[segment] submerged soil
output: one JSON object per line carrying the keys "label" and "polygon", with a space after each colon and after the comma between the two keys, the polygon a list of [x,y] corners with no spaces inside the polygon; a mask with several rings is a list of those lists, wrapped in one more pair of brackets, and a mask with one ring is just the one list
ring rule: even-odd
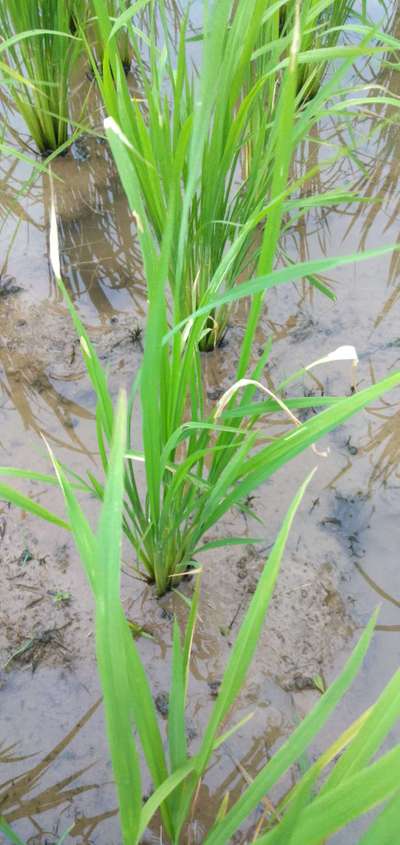
{"label": "submerged soil", "polygon": [[[361,675],[314,751],[372,702],[398,665],[400,648],[400,577],[397,558],[400,545],[400,394],[392,392],[325,439],[320,456],[309,450],[256,492],[251,505],[264,522],[259,545],[218,550],[204,557],[201,617],[194,644],[188,723],[193,749],[210,708],[232,643],[281,520],[297,486],[313,466],[319,466],[292,531],[258,655],[234,713],[235,721],[252,711],[254,716],[216,755],[203,786],[192,840],[199,844],[224,792],[242,788],[245,776],[254,774],[319,694],[316,682],[329,683],[342,665],[375,605],[381,604],[378,630]],[[29,845],[48,845],[71,824],[70,840],[77,845],[119,845],[120,840],[96,675],[90,593],[70,536],[4,503],[0,505],[0,811]],[[49,189],[46,177],[40,177],[24,197],[14,194],[28,174],[25,165],[2,161],[0,204],[12,211],[0,231],[0,376],[1,464],[49,472],[49,461],[41,433],[60,459],[78,472],[98,465],[94,424],[94,401],[68,314],[52,279],[47,256]],[[64,278],[98,352],[108,368],[113,392],[130,383],[141,361],[146,297],[134,225],[104,143],[86,135],[54,166]],[[272,389],[285,376],[343,344],[355,344],[360,358],[355,382],[361,388],[399,367],[400,357],[400,282],[398,254],[338,269],[329,279],[338,298],[333,304],[305,284],[282,287],[268,295],[258,336],[259,351],[271,335],[274,343],[265,378]],[[286,248],[294,258],[352,253],[398,241],[398,133],[386,123],[363,144],[364,170],[356,185],[361,195],[379,200],[370,204],[339,206],[311,214],[286,234]],[[166,719],[172,613],[184,616],[184,603],[175,593],[156,601],[151,590],[134,579],[129,569],[130,548],[125,548],[124,598],[128,615],[152,636],[140,638],[139,647],[150,676],[161,719]],[[246,314],[246,305],[234,312],[224,347],[203,357],[209,402],[232,383]],[[350,364],[323,365],[293,388],[302,395],[349,394],[353,382]],[[346,186],[355,178],[348,160],[323,172],[310,191]],[[241,513],[232,512],[211,537],[256,533]],[[20,484],[43,505],[63,514],[60,494],[41,485]],[[311,143],[297,155],[311,161],[318,153]],[[270,421],[272,435],[286,424],[279,414]],[[366,137],[375,124],[370,116],[358,128]],[[84,506],[94,522],[98,506],[90,500]],[[160,842],[156,824],[147,842]],[[337,837],[335,842],[350,845],[350,838]],[[181,587],[190,596],[190,582]]]}

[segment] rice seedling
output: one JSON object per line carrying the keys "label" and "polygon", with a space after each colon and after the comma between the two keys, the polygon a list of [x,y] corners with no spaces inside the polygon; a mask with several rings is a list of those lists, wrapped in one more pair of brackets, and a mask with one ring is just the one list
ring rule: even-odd
{"label": "rice seedling", "polygon": [[[98,17],[96,3],[92,0],[97,34],[97,40],[95,49],[97,64],[101,65],[104,61],[104,46],[107,40],[108,33],[117,27],[116,40],[119,58],[126,74],[130,71],[133,56],[139,59],[138,42],[137,36],[147,42],[149,41],[144,34],[146,30],[152,30],[152,19],[150,13],[150,4],[156,7],[154,0],[137,0],[133,4],[127,0],[105,0],[102,10],[102,14]],[[168,37],[172,41],[174,33],[179,26],[179,21],[183,14],[177,0],[164,0],[164,8],[168,13]],[[94,59],[93,53],[91,53],[92,63]],[[153,28],[153,36],[157,35]]]}
{"label": "rice seedling", "polygon": [[[118,38],[118,48],[120,57],[125,70],[128,71],[130,67],[132,57],[132,53],[130,45],[129,34],[127,29],[120,31]],[[128,0],[108,0],[109,10],[109,16],[116,19],[125,11],[129,8]]]}
{"label": "rice seedling", "polygon": [[[248,276],[257,265],[259,228],[264,225],[274,201],[274,176],[288,150],[282,153],[276,140],[280,111],[286,112],[284,77],[294,30],[294,18],[291,10],[284,29],[280,30],[280,16],[286,0],[272,5],[265,0],[241,0],[228,10],[222,6],[219,13],[225,24],[225,30],[218,47],[210,57],[209,82],[213,96],[203,114],[205,141],[202,145],[196,190],[191,192],[184,252],[177,256],[182,214],[186,215],[185,191],[191,179],[190,160],[198,88],[192,62],[188,12],[182,16],[178,47],[172,44],[165,1],[145,4],[151,19],[150,36],[144,41],[137,32],[135,49],[138,92],[133,98],[121,67],[117,41],[120,26],[126,22],[126,14],[112,24],[107,13],[106,0],[93,0],[103,39],[103,71],[95,73],[107,113],[117,122],[129,142],[125,159],[126,181],[132,180],[133,171],[139,184],[145,211],[159,245],[172,212],[172,244],[168,277],[173,299],[174,322],[186,317],[216,290],[218,270],[227,252],[231,257],[217,283],[221,290],[230,290],[242,276]],[[339,59],[331,78],[319,87],[318,97],[305,105],[295,100],[291,141],[293,150],[323,115],[332,96],[340,98],[340,119],[345,120],[350,99],[346,93],[340,96],[341,86],[355,57],[384,49],[376,40],[376,29],[365,27],[354,32],[356,43],[340,47],[326,46],[302,50],[302,39],[297,46],[299,71],[320,67],[322,59]],[[227,330],[230,309],[227,304],[209,311],[199,341],[201,350],[212,349],[220,343]],[[290,225],[291,200],[311,175],[304,172],[298,180],[287,179],[285,185],[285,225]],[[302,6],[302,22],[310,28],[318,12],[314,4],[307,18]],[[131,18],[145,3],[138,1],[128,10]],[[264,47],[259,56],[260,27],[263,33]],[[279,237],[274,252],[274,262],[279,256]],[[207,21],[204,25],[204,45],[208,38]],[[147,56],[145,62],[140,56],[140,45]],[[161,43],[158,47],[157,34],[161,28]],[[325,198],[317,197],[315,203],[323,204]]]}
{"label": "rice seedling", "polygon": [[69,0],[69,28],[72,35],[76,35],[83,23],[86,19],[86,15],[85,8],[83,0]]}
{"label": "rice seedling", "polygon": [[[312,51],[326,50],[326,56],[330,53],[334,57],[334,51],[342,34],[344,25],[355,11],[356,4],[354,0],[326,0],[322,3],[318,0],[307,0],[302,5],[302,30],[301,51],[311,55]],[[306,63],[300,67],[297,84],[299,99],[301,103],[317,94],[327,69],[329,59],[310,65]],[[279,25],[282,33],[291,32],[293,24],[293,17],[295,13],[295,0],[291,0],[281,8]],[[259,48],[261,55],[264,45],[261,44]]]}
{"label": "rice seedling", "polygon": [[[132,845],[141,842],[156,812],[160,812],[163,842],[178,843],[191,840],[188,825],[199,815],[196,805],[199,788],[214,752],[250,718],[226,728],[226,722],[247,676],[268,611],[290,528],[311,476],[301,485],[286,515],[234,643],[212,711],[200,737],[199,745],[193,756],[188,752],[185,711],[190,679],[190,659],[200,597],[200,579],[196,584],[183,637],[176,619],[173,626],[167,743],[165,749],[148,678],[121,603],[120,586],[126,435],[129,411],[125,394],[121,392],[116,410],[108,474],[97,532],[93,533],[65,471],[52,454],[52,462],[63,494],[71,529],[94,597],[97,663],[103,695],[109,744],[119,805],[122,843]],[[224,845],[250,825],[252,842],[262,845],[318,845],[373,808],[383,808],[357,845],[390,844],[399,825],[398,778],[400,763],[400,745],[375,756],[400,716],[400,671],[395,674],[374,705],[360,715],[274,805],[268,801],[268,809],[254,825],[251,814],[300,760],[345,694],[360,669],[373,634],[377,614],[374,614],[339,677],[321,696],[317,704],[267,762],[236,800],[226,794],[204,839],[204,845]],[[149,799],[142,800],[142,772],[139,755],[139,742],[155,789]],[[22,844],[3,820],[0,827],[12,843]]]}
{"label": "rice seedling", "polygon": [[[0,474],[62,487],[68,522],[5,484],[0,484],[1,497],[72,532],[93,593],[96,613],[96,648],[124,845],[140,843],[155,813],[160,812],[165,840],[178,845],[195,813],[198,790],[215,749],[236,730],[223,726],[246,679],[275,584],[288,533],[309,480],[303,484],[290,507],[241,626],[213,708],[196,753],[190,757],[186,742],[185,705],[188,692],[190,659],[200,593],[198,580],[183,636],[174,622],[167,750],[164,746],[149,682],[124,613],[120,595],[120,545],[123,531],[135,547],[137,568],[163,592],[196,561],[202,550],[221,545],[221,540],[204,544],[202,538],[233,505],[243,507],[246,496],[280,467],[376,397],[400,383],[400,372],[348,398],[321,397],[322,413],[300,425],[294,411],[316,401],[287,397],[287,385],[303,375],[304,369],[286,378],[273,394],[262,382],[269,346],[255,366],[251,364],[253,342],[266,289],[315,274],[354,261],[356,256],[318,260],[274,269],[283,216],[287,209],[289,172],[295,133],[299,32],[297,28],[283,78],[274,128],[274,164],[270,189],[260,211],[241,220],[241,230],[233,244],[221,253],[209,286],[187,306],[183,282],[194,202],[202,180],[205,150],[210,143],[209,118],[214,111],[220,83],[221,58],[231,11],[231,0],[217,0],[206,29],[200,95],[193,96],[193,109],[177,154],[169,162],[174,168],[158,238],[143,193],[139,172],[131,163],[137,148],[111,117],[106,122],[107,135],[138,226],[148,287],[149,302],[143,364],[127,399],[122,392],[115,411],[105,373],[64,287],[60,271],[55,213],[51,224],[51,255],[54,272],[80,337],[83,355],[97,398],[96,423],[104,482],[90,473],[81,478],[67,471],[50,452],[56,476],[1,467]],[[368,845],[394,836],[400,819],[397,797],[400,750],[397,746],[371,762],[400,714],[400,677],[397,673],[377,701],[322,755],[278,805],[278,816],[264,817],[254,830],[253,841],[267,845],[318,845],[361,815],[388,802],[359,845]],[[205,845],[222,845],[243,828],[259,803],[302,756],[345,693],[359,669],[373,633],[375,617],[370,622],[339,678],[323,695],[313,710],[232,805],[226,795],[204,840]],[[234,383],[211,410],[205,407],[199,348],[212,313],[249,295],[253,298]],[[254,279],[225,287],[226,274],[258,221],[266,219]],[[75,492],[91,491],[103,502],[97,533],[92,532]],[[270,441],[269,427],[261,428],[260,420],[279,410],[290,418],[294,430]],[[153,782],[154,793],[143,803],[139,743]],[[313,366],[354,356],[353,348],[343,348],[314,362]],[[141,402],[142,442],[132,427],[133,402]],[[147,488],[142,492],[136,467],[144,464]],[[3,821],[0,828],[17,845],[21,842]],[[167,300],[168,285],[173,293],[172,318]],[[112,72],[118,87],[121,68],[116,64]],[[251,538],[230,538],[223,542],[251,542]],[[169,285],[172,265],[178,285]],[[268,395],[264,402],[257,400],[256,390]]]}
{"label": "rice seedling", "polygon": [[[336,52],[336,48],[346,34],[351,36],[353,28],[348,22],[352,20],[358,25],[377,27],[372,18],[368,13],[367,4],[363,4],[362,8],[353,0],[306,0],[301,5],[302,27],[301,52],[311,57],[316,50],[321,57],[321,62],[316,61],[311,64],[306,60],[299,69],[297,86],[299,103],[303,103],[318,93],[321,83],[327,71],[331,61],[340,55],[340,50]],[[279,23],[281,34],[291,33],[295,11],[295,0],[290,0],[281,8]],[[255,56],[256,60],[261,61],[266,45],[266,41],[260,33],[260,44]],[[385,4],[380,2],[383,14]],[[258,70],[262,69],[262,63]]]}
{"label": "rice seedling", "polygon": [[[123,528],[137,555],[133,565],[144,578],[155,582],[159,596],[171,587],[184,572],[196,565],[202,551],[218,546],[252,541],[247,537],[232,537],[202,544],[202,538],[232,506],[244,507],[245,498],[260,484],[291,459],[376,397],[400,383],[400,372],[348,398],[322,397],[318,399],[288,398],[283,391],[289,382],[303,375],[303,370],[285,381],[278,394],[273,394],[259,382],[269,348],[248,379],[241,379],[227,391],[209,414],[204,411],[195,324],[187,337],[176,331],[168,343],[164,333],[166,325],[164,288],[160,265],[155,263],[144,355],[143,365],[130,393],[130,421],[134,400],[141,399],[143,451],[138,450],[130,422],[128,433]],[[53,265],[79,335],[84,358],[97,398],[96,419],[99,449],[106,477],[108,472],[108,453],[115,422],[106,376],[88,336],[75,311],[59,275],[55,220],[54,215],[51,238]],[[68,529],[64,521],[3,482],[0,487],[1,497],[49,521]],[[238,286],[236,296],[300,277],[305,267],[299,266],[280,271]],[[295,429],[270,442],[268,429],[256,426],[260,419],[280,410],[296,423]],[[104,499],[104,483],[91,471],[85,476],[73,476],[79,488]],[[54,477],[2,466],[0,475],[54,484]],[[316,404],[327,407],[322,413],[300,425],[294,415],[297,408]],[[354,356],[352,348],[342,348],[313,365]],[[351,257],[308,264],[307,269],[315,270],[350,261]],[[148,489],[141,494],[136,470],[144,462]],[[264,402],[252,402],[256,387],[269,396]],[[235,404],[235,397],[244,387],[241,401]],[[191,401],[192,419],[187,414],[187,401]],[[179,344],[176,364],[173,356],[178,340]]]}
{"label": "rice seedling", "polygon": [[[175,166],[175,189],[171,193],[160,250],[148,219],[136,170],[130,167],[131,144],[111,118],[106,121],[107,134],[133,214],[137,220],[149,301],[142,367],[131,389],[123,529],[136,554],[132,564],[145,579],[155,583],[158,595],[165,593],[189,568],[198,567],[198,555],[221,542],[204,544],[202,539],[232,507],[245,508],[245,498],[284,464],[385,391],[400,383],[400,372],[348,398],[322,397],[318,402],[326,410],[301,425],[295,416],[295,409],[316,401],[287,397],[287,385],[302,372],[288,378],[272,394],[262,380],[270,349],[268,345],[254,367],[251,363],[253,343],[265,291],[279,285],[319,273],[364,257],[383,254],[388,248],[356,256],[322,259],[273,270],[285,203],[291,155],[296,92],[296,49],[287,68],[274,132],[280,167],[275,167],[270,203],[255,277],[221,293],[220,282],[253,222],[245,223],[237,241],[222,258],[213,282],[202,299],[199,308],[183,320],[177,302],[171,325],[166,295],[171,261],[183,268],[190,229],[192,201],[202,176],[203,151],[208,142],[207,119],[219,90],[217,52],[224,40],[231,3],[219,0],[204,48],[205,54],[200,90],[189,137],[190,153],[179,229],[176,233],[175,207],[184,165],[183,155]],[[199,350],[199,343],[211,310],[251,296],[252,300],[235,379],[230,387],[212,409],[205,407]],[[99,452],[105,477],[108,471],[108,454],[114,426],[113,407],[105,373],[61,280],[56,221],[53,213],[50,239],[53,268],[81,341],[83,356],[97,399],[96,421]],[[0,484],[0,496],[59,524],[61,520],[4,484]],[[295,428],[270,442],[267,415],[280,410]],[[79,487],[102,500],[105,482],[90,471],[77,480]],[[141,438],[131,425],[133,404],[139,402],[142,425]],[[346,347],[321,360],[331,362],[340,357],[355,356],[354,350]],[[0,468],[1,475],[33,479],[29,472]],[[146,483],[144,491],[138,477],[144,463]],[[226,544],[249,542],[248,538],[230,537]],[[266,393],[265,402],[253,401],[257,390]]]}
{"label": "rice seedling", "polygon": [[[129,71],[132,57],[132,50],[128,31],[127,27],[121,27],[119,31],[117,43],[120,59],[124,68],[125,72]],[[130,7],[128,0],[106,0],[105,10],[111,27],[115,21]],[[102,40],[102,28],[100,22],[94,14],[96,25],[97,36],[96,47],[96,57],[98,62],[102,63],[104,59]]]}
{"label": "rice seedling", "polygon": [[82,1],[74,0],[0,0],[0,24],[2,35],[0,50],[3,72],[7,73],[7,84],[12,94],[13,104],[21,115],[38,150],[44,155],[51,151],[64,148],[68,138],[69,110],[69,93],[68,88],[71,71],[81,46],[81,40],[71,32],[77,15],[82,11]]}

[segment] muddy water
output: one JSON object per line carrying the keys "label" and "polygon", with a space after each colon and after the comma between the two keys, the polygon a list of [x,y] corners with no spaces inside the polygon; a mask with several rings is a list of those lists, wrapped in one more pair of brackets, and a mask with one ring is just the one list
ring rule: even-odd
{"label": "muddy water", "polygon": [[[295,524],[257,658],[235,712],[235,720],[253,711],[253,719],[216,755],[199,798],[199,818],[192,837],[199,844],[223,792],[242,788],[245,773],[253,774],[318,695],[311,683],[317,673],[328,683],[341,666],[374,607],[381,605],[379,628],[360,677],[319,742],[318,749],[374,699],[399,663],[400,645],[399,505],[400,399],[398,391],[384,397],[324,441],[325,458],[307,452],[256,492],[252,505],[267,525],[259,547],[220,551],[206,559],[201,617],[194,648],[188,725],[194,750],[239,624],[271,542],[295,488],[314,464],[319,468]],[[70,842],[120,845],[112,778],[104,736],[94,657],[91,598],[69,537],[5,505],[0,507],[1,652],[0,810],[30,845],[46,845],[71,824]],[[15,194],[29,174],[25,165],[1,161],[1,206],[13,210],[1,228],[0,375],[1,463],[48,471],[48,461],[39,434],[43,432],[60,459],[79,471],[98,464],[94,428],[94,401],[66,310],[54,286],[47,259],[49,191],[47,178],[39,177],[24,198]],[[104,143],[86,135],[54,169],[64,276],[75,303],[110,374],[112,390],[130,383],[141,361],[146,296],[134,226]],[[273,350],[265,378],[272,387],[290,373],[342,344],[355,344],[360,360],[355,380],[360,388],[400,366],[400,278],[397,254],[334,271],[329,278],[338,300],[333,304],[305,285],[294,285],[269,293],[258,335],[259,348],[273,335]],[[370,135],[377,122],[370,115],[356,123],[362,142],[363,173],[356,178],[360,194],[380,199],[372,204],[342,206],[311,214],[286,234],[285,246],[293,257],[351,253],[398,241],[398,132],[387,123]],[[127,613],[150,631],[153,639],[141,638],[140,647],[161,711],[169,680],[168,670],[172,611],[184,616],[184,605],[178,597],[168,596],[158,602],[130,576],[128,565],[124,586]],[[245,317],[245,305],[233,315],[225,347],[204,358],[209,399],[232,382]],[[353,374],[348,364],[325,365],[293,388],[299,393],[350,393]],[[324,170],[310,189],[347,186],[355,179],[355,166],[345,160]],[[255,532],[242,516],[233,512],[212,536]],[[384,77],[370,64],[358,73],[399,93],[398,76]],[[59,494],[28,485],[42,503],[63,513]],[[297,153],[299,166],[323,154],[312,142]],[[283,429],[282,417],[270,421],[273,433]],[[156,823],[147,841],[160,841]],[[94,521],[97,507],[88,501],[87,511]],[[348,833],[334,842],[351,845]],[[12,118],[16,133],[22,133],[17,117]],[[329,122],[320,132],[333,135]]]}

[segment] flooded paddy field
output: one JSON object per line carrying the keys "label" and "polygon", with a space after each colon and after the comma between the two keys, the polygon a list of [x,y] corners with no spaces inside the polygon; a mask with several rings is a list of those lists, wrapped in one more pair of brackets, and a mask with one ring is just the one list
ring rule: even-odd
{"label": "flooded paddy field", "polygon": [[[381,605],[378,628],[360,676],[315,746],[315,754],[377,697],[400,663],[400,394],[397,388],[324,439],[316,454],[310,449],[257,490],[250,505],[263,521],[260,544],[216,549],[203,555],[202,604],[194,643],[188,710],[189,748],[194,748],[213,702],[232,643],[282,519],[296,489],[313,466],[319,466],[291,532],[266,625],[248,681],[235,708],[235,721],[252,711],[254,716],[217,752],[199,793],[200,821],[193,824],[192,841],[199,844],[227,789],[234,794],[258,769],[321,694],[317,684],[326,685],[336,676],[375,607]],[[121,840],[96,670],[92,597],[70,535],[2,502],[0,506],[0,812],[29,845],[51,845],[68,826],[73,845],[120,845]],[[4,215],[0,236],[0,426],[1,464],[49,472],[49,461],[42,434],[59,459],[78,473],[98,466],[94,398],[68,311],[55,284],[48,258],[50,192],[48,175],[36,177],[28,191],[20,190],[30,173],[26,164],[2,157],[0,179],[0,207]],[[93,134],[86,133],[53,166],[63,278],[102,362],[107,366],[113,395],[130,384],[142,361],[147,299],[136,228],[105,141],[93,133],[99,126],[100,105],[87,78],[76,85],[77,102],[89,94]],[[342,345],[355,345],[360,361],[355,373],[348,361],[321,366],[295,386],[305,396],[350,395],[354,379],[360,389],[400,367],[400,259],[395,253],[331,271],[328,279],[337,300],[331,303],[303,282],[277,288],[267,295],[257,338],[261,352],[269,337],[274,341],[265,377],[270,390],[291,373]],[[285,246],[292,259],[348,254],[398,242],[400,209],[398,185],[400,144],[398,126],[383,122],[374,132],[374,108],[355,128],[366,139],[360,154],[362,168],[345,158],[321,172],[309,189],[354,186],[367,203],[339,205],[310,214],[285,233]],[[127,616],[145,630],[137,643],[150,677],[157,708],[166,727],[173,615],[185,611],[181,597],[171,592],[159,599],[130,572],[131,547],[124,547],[123,597]],[[210,402],[232,384],[248,310],[247,302],[233,311],[223,346],[202,356]],[[255,532],[244,513],[233,510],[206,539]],[[63,514],[61,493],[28,483],[24,487],[44,506]],[[371,82],[390,85],[392,93],[400,93],[397,74],[375,79],[376,65],[371,62],[358,71]],[[294,167],[321,154],[312,139],[297,151]],[[270,420],[271,436],[285,429],[281,414]],[[159,827],[154,822],[145,842],[160,842]],[[86,501],[86,511],[94,523],[99,504]],[[13,116],[14,139],[24,132],[17,117]],[[350,845],[348,833],[335,836],[336,845]],[[332,137],[330,121],[320,131]],[[180,589],[191,596],[190,579]]]}

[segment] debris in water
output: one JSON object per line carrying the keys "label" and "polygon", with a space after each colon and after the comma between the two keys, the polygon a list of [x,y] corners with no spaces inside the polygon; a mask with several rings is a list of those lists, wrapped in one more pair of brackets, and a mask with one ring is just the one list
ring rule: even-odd
{"label": "debris in water", "polygon": [[33,554],[32,554],[28,548],[25,548],[21,554],[18,560],[18,564],[22,566],[24,566],[28,563],[32,561],[34,558]]}
{"label": "debris in water", "polygon": [[5,298],[16,294],[22,291],[24,289],[19,285],[17,283],[15,277],[7,275],[0,276],[0,298]]}
{"label": "debris in water", "polygon": [[155,698],[155,704],[158,711],[165,719],[168,716],[169,708],[169,697],[167,693],[163,692],[158,694]]}

